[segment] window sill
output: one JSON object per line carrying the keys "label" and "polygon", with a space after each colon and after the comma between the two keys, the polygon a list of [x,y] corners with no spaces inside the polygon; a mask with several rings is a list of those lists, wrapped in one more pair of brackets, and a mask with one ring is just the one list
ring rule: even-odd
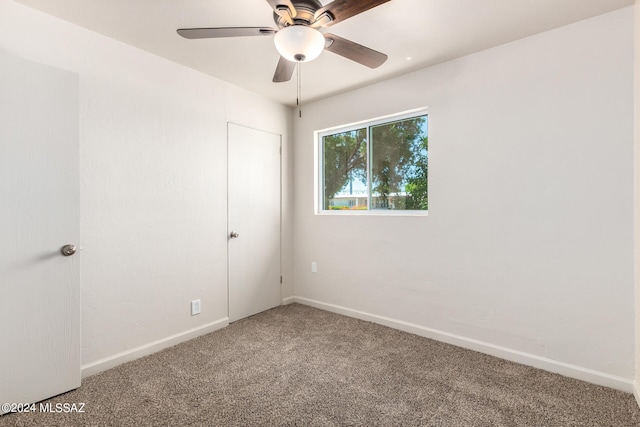
{"label": "window sill", "polygon": [[324,210],[315,212],[315,215],[322,216],[386,216],[391,217],[395,216],[410,217],[424,217],[428,216],[428,211],[393,210],[376,209],[378,210],[350,210],[328,211]]}

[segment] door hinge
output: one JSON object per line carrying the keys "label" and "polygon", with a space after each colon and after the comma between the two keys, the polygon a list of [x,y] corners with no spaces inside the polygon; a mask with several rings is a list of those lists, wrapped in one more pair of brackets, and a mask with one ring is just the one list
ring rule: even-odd
{"label": "door hinge", "polygon": [[284,277],[280,276],[280,281],[281,285],[283,282],[283,278]]}

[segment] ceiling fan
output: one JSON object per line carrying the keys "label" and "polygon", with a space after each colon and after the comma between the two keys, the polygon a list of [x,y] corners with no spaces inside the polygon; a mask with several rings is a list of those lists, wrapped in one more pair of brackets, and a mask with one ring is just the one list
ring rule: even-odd
{"label": "ceiling fan", "polygon": [[317,0],[266,0],[274,11],[273,17],[277,28],[263,27],[239,27],[195,28],[177,29],[178,34],[187,39],[218,38],[250,36],[274,36],[275,45],[281,56],[273,78],[273,82],[285,82],[290,80],[298,62],[308,62],[318,57],[324,49],[371,68],[377,68],[387,60],[387,55],[330,33],[322,33],[317,29],[328,27],[380,5],[391,0],[335,0],[324,6]]}

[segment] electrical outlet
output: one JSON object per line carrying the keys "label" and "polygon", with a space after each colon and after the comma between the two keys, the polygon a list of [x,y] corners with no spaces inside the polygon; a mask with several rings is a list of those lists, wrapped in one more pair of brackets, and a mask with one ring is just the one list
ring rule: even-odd
{"label": "electrical outlet", "polygon": [[191,301],[191,314],[192,316],[200,314],[201,310],[201,303],[200,299],[195,300]]}
{"label": "electrical outlet", "polygon": [[313,273],[317,273],[318,271],[318,269],[317,262],[311,262],[311,272]]}

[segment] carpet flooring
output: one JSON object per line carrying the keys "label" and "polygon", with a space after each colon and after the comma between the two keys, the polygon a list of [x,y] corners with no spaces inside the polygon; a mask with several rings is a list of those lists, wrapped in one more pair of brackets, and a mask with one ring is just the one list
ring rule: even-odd
{"label": "carpet flooring", "polygon": [[84,404],[83,413],[16,413],[0,416],[0,426],[404,426],[613,426],[617,427],[640,426],[640,411],[632,395],[568,378],[381,326],[293,303],[234,323],[229,327],[84,379],[81,388],[43,402],[52,404]]}

